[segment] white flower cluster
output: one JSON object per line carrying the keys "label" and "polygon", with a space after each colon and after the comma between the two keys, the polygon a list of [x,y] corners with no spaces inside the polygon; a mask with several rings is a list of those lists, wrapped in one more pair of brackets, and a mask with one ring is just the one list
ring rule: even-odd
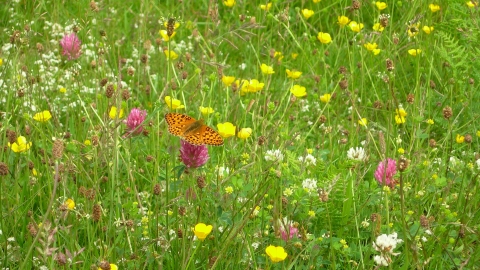
{"label": "white flower cluster", "polygon": [[302,185],[303,189],[309,193],[309,194],[317,190],[317,181],[314,179],[305,179],[302,183]]}
{"label": "white flower cluster", "polygon": [[309,166],[311,165],[315,166],[316,164],[316,159],[313,155],[309,154],[308,154],[304,157],[300,156],[298,159],[300,162],[305,163],[305,166]]}
{"label": "white flower cluster", "polygon": [[347,158],[351,160],[362,161],[364,161],[366,157],[364,148],[362,147],[351,147],[347,152]]}
{"label": "white flower cluster", "polygon": [[403,240],[397,238],[397,232],[388,235],[384,234],[378,236],[376,240],[373,244],[374,249],[380,253],[380,255],[375,255],[374,260],[377,265],[384,266],[388,266],[392,262],[391,255],[396,256],[401,253],[394,253],[393,251],[399,243],[403,242]]}
{"label": "white flower cluster", "polygon": [[282,161],[284,157],[280,150],[276,149],[278,150],[269,150],[266,152],[265,159],[267,161],[277,161],[281,162]]}

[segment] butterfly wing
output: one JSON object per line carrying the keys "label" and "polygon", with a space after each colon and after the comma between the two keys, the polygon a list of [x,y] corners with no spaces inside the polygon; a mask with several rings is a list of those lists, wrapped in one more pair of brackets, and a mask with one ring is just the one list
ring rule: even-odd
{"label": "butterfly wing", "polygon": [[203,139],[202,143],[205,144],[216,146],[224,145],[223,144],[223,139],[219,133],[211,128],[207,126],[203,126],[200,132],[201,132],[201,138]]}
{"label": "butterfly wing", "polygon": [[189,116],[183,114],[175,113],[168,113],[165,115],[165,119],[168,125],[168,130],[171,134],[182,137],[185,127],[197,121],[193,118]]}

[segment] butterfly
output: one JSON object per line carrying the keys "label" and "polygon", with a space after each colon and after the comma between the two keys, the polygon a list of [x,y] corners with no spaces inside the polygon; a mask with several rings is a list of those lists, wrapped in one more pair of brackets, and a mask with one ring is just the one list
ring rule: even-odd
{"label": "butterfly", "polygon": [[173,135],[180,137],[189,143],[193,145],[211,145],[218,146],[223,145],[223,139],[218,132],[209,127],[205,125],[203,120],[197,120],[187,115],[176,113],[168,113],[165,115],[165,119],[168,125],[168,131]]}

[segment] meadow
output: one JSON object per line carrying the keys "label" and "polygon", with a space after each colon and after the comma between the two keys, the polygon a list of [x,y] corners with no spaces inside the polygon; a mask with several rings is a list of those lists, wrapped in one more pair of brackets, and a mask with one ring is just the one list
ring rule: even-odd
{"label": "meadow", "polygon": [[480,37],[478,1],[455,0],[399,1],[329,0],[270,1],[224,0],[167,0],[113,1],[7,0],[0,8],[0,256],[0,269],[437,269],[480,269],[479,222],[480,127],[479,123]]}

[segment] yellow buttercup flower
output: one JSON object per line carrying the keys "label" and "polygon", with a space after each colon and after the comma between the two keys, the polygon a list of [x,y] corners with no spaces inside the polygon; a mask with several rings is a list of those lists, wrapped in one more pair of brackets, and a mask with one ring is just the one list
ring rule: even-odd
{"label": "yellow buttercup flower", "polygon": [[429,7],[432,13],[434,13],[440,10],[441,9],[439,5],[434,4],[430,4]]}
{"label": "yellow buttercup flower", "polygon": [[270,245],[265,249],[266,253],[269,257],[273,263],[276,263],[285,260],[288,255],[285,251],[283,247]]}
{"label": "yellow buttercup flower", "polygon": [[185,106],[181,104],[181,101],[177,99],[173,98],[169,96],[165,96],[164,100],[167,105],[169,108],[174,110],[176,109],[180,109],[185,108]]}
{"label": "yellow buttercup flower", "polygon": [[302,14],[305,19],[309,19],[310,17],[314,15],[314,11],[312,10],[307,9],[303,9],[302,12]]}
{"label": "yellow buttercup flower", "polygon": [[176,32],[172,32],[174,33],[170,36],[168,36],[167,31],[168,30],[160,30],[159,33],[163,40],[166,42],[170,41],[170,39],[171,39],[175,36]]}
{"label": "yellow buttercup flower", "polygon": [[426,123],[430,125],[433,125],[434,124],[434,120],[433,119],[430,119],[426,120]]}
{"label": "yellow buttercup flower", "polygon": [[[118,270],[118,266],[114,264],[109,264],[110,268],[110,270]],[[103,269],[99,267],[98,270],[103,270]]]}
{"label": "yellow buttercup flower", "polygon": [[383,9],[387,8],[387,4],[385,2],[381,2],[377,1],[376,3],[375,1],[375,4],[378,10],[385,10]]}
{"label": "yellow buttercup flower", "polygon": [[474,8],[478,6],[478,1],[469,1],[467,2],[466,3],[469,8]]}
{"label": "yellow buttercup flower", "polygon": [[250,128],[243,128],[238,132],[237,137],[241,139],[246,139],[250,137],[252,133],[252,129]]}
{"label": "yellow buttercup flower", "polygon": [[287,77],[288,78],[294,79],[298,79],[301,76],[302,72],[294,70],[286,69]]}
{"label": "yellow buttercup flower", "polygon": [[64,203],[64,204],[68,210],[73,210],[75,207],[75,201],[74,203],[73,199],[69,199],[71,198],[67,199]]}
{"label": "yellow buttercup flower", "polygon": [[398,124],[402,124],[406,122],[406,118],[404,116],[397,114],[395,116],[395,122]]}
{"label": "yellow buttercup flower", "polygon": [[235,0],[226,0],[222,2],[224,3],[223,4],[228,7],[233,7],[235,4]]}
{"label": "yellow buttercup flower", "polygon": [[347,25],[350,21],[351,20],[347,17],[343,15],[342,16],[338,16],[338,24],[343,27],[343,26]]}
{"label": "yellow buttercup flower", "polygon": [[293,58],[295,60],[298,56],[300,54],[296,53],[291,53],[292,60]]}
{"label": "yellow buttercup flower", "polygon": [[364,46],[368,51],[374,51],[372,50],[377,49],[377,45],[378,47],[377,43],[373,43],[367,42],[369,43],[365,43]]}
{"label": "yellow buttercup flower", "polygon": [[201,113],[202,113],[203,116],[206,116],[210,114],[215,112],[215,110],[214,109],[210,107],[206,107],[200,106],[199,108]]}
{"label": "yellow buttercup flower", "polygon": [[60,87],[59,90],[60,93],[66,93],[67,91],[68,90],[64,87]]}
{"label": "yellow buttercup flower", "polygon": [[375,49],[373,51],[372,49],[372,53],[375,55],[377,55],[382,51],[379,49]]}
{"label": "yellow buttercup flower", "polygon": [[283,53],[278,51],[275,51],[274,56],[275,59],[276,57],[278,61],[282,60],[284,57]]}
{"label": "yellow buttercup flower", "polygon": [[361,31],[364,27],[363,23],[358,23],[355,21],[351,21],[349,24],[350,29],[354,32],[358,32],[357,33]]}
{"label": "yellow buttercup flower", "polygon": [[224,85],[224,86],[228,87],[229,86],[235,81],[235,77],[231,76],[227,76],[223,75],[222,77],[222,81]]}
{"label": "yellow buttercup flower", "polygon": [[375,23],[372,28],[374,28],[372,29],[378,32],[383,32],[383,31],[385,28],[379,23]]}
{"label": "yellow buttercup flower", "polygon": [[422,30],[427,34],[430,34],[434,29],[434,27],[432,26],[423,26]]}
{"label": "yellow buttercup flower", "polygon": [[16,142],[12,143],[14,144],[8,143],[8,145],[14,153],[21,153],[26,151],[31,147],[32,143],[33,142],[27,142],[26,138],[23,136],[18,136]]}
{"label": "yellow buttercup flower", "polygon": [[306,88],[300,85],[294,85],[290,90],[291,93],[296,97],[303,97],[307,95],[306,90]]}
{"label": "yellow buttercup flower", "polygon": [[52,117],[51,113],[47,110],[34,114],[33,119],[39,122],[46,122],[52,118]]}
{"label": "yellow buttercup flower", "polygon": [[421,49],[411,49],[407,51],[409,52],[408,53],[413,56],[415,56],[419,55],[422,51]]}
{"label": "yellow buttercup flower", "polygon": [[413,37],[417,35],[418,35],[419,31],[419,29],[420,23],[415,23],[417,24],[412,24],[408,26],[408,28],[407,33],[409,37]]}
{"label": "yellow buttercup flower", "polygon": [[250,80],[247,87],[248,91],[254,93],[262,90],[264,86],[264,83],[260,83],[258,80],[254,79],[253,79],[251,80]]}
{"label": "yellow buttercup flower", "polygon": [[322,1],[320,0],[311,0],[314,2],[312,3],[318,3]]}
{"label": "yellow buttercup flower", "polygon": [[456,142],[460,144],[464,142],[465,138],[465,137],[459,134],[457,134],[456,137]]}
{"label": "yellow buttercup flower", "polygon": [[263,63],[261,65],[261,70],[263,74],[269,75],[275,73],[272,66],[269,66]]}
{"label": "yellow buttercup flower", "polygon": [[198,239],[202,241],[206,239],[206,238],[211,232],[213,228],[212,225],[207,225],[203,223],[198,223],[193,230]]}
{"label": "yellow buttercup flower", "polygon": [[358,120],[358,124],[362,126],[367,126],[368,122],[367,118],[362,118]]}
{"label": "yellow buttercup flower", "polygon": [[332,40],[332,39],[329,33],[327,33],[319,32],[317,36],[317,39],[323,44],[327,44],[331,42]]}
{"label": "yellow buttercup flower", "polygon": [[174,60],[178,58],[178,54],[176,52],[167,50],[164,50],[164,53],[168,61],[169,60]]}
{"label": "yellow buttercup flower", "polygon": [[224,138],[229,138],[227,137],[235,136],[236,128],[233,124],[229,122],[224,122],[226,123],[221,123],[217,124],[218,131],[220,135]]}
{"label": "yellow buttercup flower", "polygon": [[264,4],[260,5],[260,7],[262,10],[269,11],[272,6],[272,3],[267,3],[266,5]]}
{"label": "yellow buttercup flower", "polygon": [[331,98],[331,94],[327,94],[329,93],[325,94],[321,96],[320,97],[320,101],[324,103],[328,103],[329,102]]}
{"label": "yellow buttercup flower", "polygon": [[124,116],[124,112],[123,108],[121,108],[119,113],[117,115],[117,108],[116,106],[112,106],[110,109],[109,113],[109,117],[112,119],[122,118]]}

